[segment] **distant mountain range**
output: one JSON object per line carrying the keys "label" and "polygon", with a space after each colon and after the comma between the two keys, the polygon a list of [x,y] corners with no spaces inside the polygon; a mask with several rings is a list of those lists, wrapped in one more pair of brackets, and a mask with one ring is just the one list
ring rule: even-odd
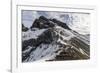
{"label": "distant mountain range", "polygon": [[75,31],[70,28],[67,24],[60,21],[56,19],[47,19],[46,17],[42,16],[39,17],[39,18],[35,20],[30,28],[25,27],[23,23],[22,26],[22,62],[26,62],[41,61],[53,61],[74,60],[78,60],[89,59],[90,57],[90,46],[89,35],[82,35]]}

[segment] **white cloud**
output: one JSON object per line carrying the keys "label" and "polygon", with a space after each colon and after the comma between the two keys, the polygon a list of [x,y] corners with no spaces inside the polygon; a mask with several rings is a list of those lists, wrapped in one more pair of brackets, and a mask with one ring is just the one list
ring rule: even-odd
{"label": "white cloud", "polygon": [[74,25],[70,25],[71,28],[76,31],[80,33],[81,34],[89,34],[90,32],[90,15],[88,14],[73,14],[73,19],[74,17],[73,24]]}

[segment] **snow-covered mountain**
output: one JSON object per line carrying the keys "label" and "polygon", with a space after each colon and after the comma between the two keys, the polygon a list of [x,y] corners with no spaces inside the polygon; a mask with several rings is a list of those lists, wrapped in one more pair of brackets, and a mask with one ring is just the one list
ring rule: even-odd
{"label": "snow-covered mountain", "polygon": [[22,29],[22,62],[26,62],[41,61],[51,61],[68,60],[73,60],[88,59],[90,58],[90,54],[89,39],[83,35],[80,34],[70,28],[67,24],[60,21],[56,19],[49,19],[43,16],[41,16],[35,20],[32,25],[29,29],[22,25],[23,26]]}

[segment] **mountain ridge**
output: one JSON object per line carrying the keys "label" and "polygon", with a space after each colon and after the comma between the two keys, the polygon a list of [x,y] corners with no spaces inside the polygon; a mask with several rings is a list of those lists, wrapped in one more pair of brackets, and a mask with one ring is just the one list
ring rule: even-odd
{"label": "mountain ridge", "polygon": [[[22,29],[23,34],[22,39],[22,62],[31,62],[43,59],[45,61],[52,61],[69,60],[76,60],[87,59],[91,58],[88,56],[90,55],[89,44],[85,43],[87,42],[87,40],[83,41],[82,39],[84,36],[81,35],[81,36],[77,33],[73,32],[73,30],[68,27],[68,25],[62,22],[57,20],[58,19],[47,19],[46,17],[42,16],[39,17],[39,18],[35,20],[30,28],[26,31],[23,31]],[[28,38],[28,39],[25,38],[29,37]],[[80,36],[81,38],[78,37]],[[87,38],[83,38],[85,39]]]}

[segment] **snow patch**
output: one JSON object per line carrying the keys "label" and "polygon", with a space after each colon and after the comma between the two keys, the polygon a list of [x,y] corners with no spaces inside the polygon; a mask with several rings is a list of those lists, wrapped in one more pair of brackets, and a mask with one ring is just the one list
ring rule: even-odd
{"label": "snow patch", "polygon": [[32,38],[35,39],[37,39],[39,35],[40,35],[45,31],[47,30],[45,29],[38,29],[34,31],[29,30],[26,32],[22,32],[22,40],[25,41],[23,40],[28,40]]}

